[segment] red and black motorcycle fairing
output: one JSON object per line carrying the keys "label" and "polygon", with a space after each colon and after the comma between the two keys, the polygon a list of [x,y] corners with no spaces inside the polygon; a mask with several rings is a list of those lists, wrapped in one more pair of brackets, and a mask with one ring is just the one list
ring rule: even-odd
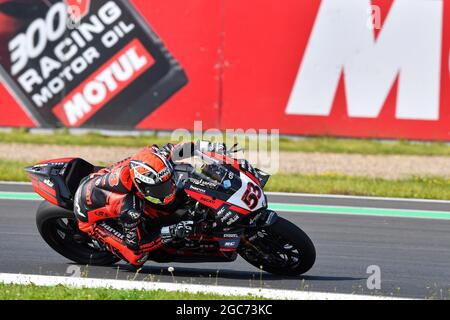
{"label": "red and black motorcycle fairing", "polygon": [[[158,232],[162,226],[173,224],[186,218],[186,211],[197,224],[197,232],[180,243],[164,246],[160,243],[147,243],[137,251],[131,251],[123,243],[123,232],[120,225],[113,219],[100,220],[88,233],[117,256],[133,264],[138,264],[147,259],[147,253],[156,246],[158,250],[152,250],[150,259],[157,261],[204,262],[232,261],[236,259],[244,229],[260,227],[272,223],[276,220],[276,214],[267,215],[267,199],[261,190],[268,178],[263,172],[250,166],[247,162],[242,162],[219,153],[209,152],[199,155],[209,160],[208,164],[203,165],[201,173],[196,172],[194,167],[187,164],[180,164],[175,167],[179,190],[176,197],[185,203],[185,209],[176,211],[179,205],[170,212],[171,208],[148,205],[144,206],[143,228],[147,234]],[[50,203],[69,210],[73,210],[73,197],[82,179],[100,169],[79,158],[65,158],[45,161],[27,169],[35,191]]]}
{"label": "red and black motorcycle fairing", "polygon": [[28,175],[31,180],[34,190],[46,200],[55,205],[69,210],[73,210],[73,197],[82,179],[100,168],[95,166],[80,158],[60,158],[43,161],[33,166],[25,168]]}
{"label": "red and black motorcycle fairing", "polygon": [[[77,263],[83,264],[110,265],[122,259],[136,266],[142,266],[148,259],[159,262],[229,262],[235,260],[238,254],[252,265],[274,274],[293,276],[305,273],[313,266],[316,255],[314,245],[308,235],[297,226],[267,208],[267,198],[262,191],[270,175],[252,167],[246,160],[237,160],[231,157],[232,151],[225,149],[225,153],[195,151],[195,155],[205,163],[198,169],[189,164],[176,164],[175,169],[177,192],[174,205],[159,206],[148,203],[144,206],[144,213],[141,217],[142,237],[151,241],[143,241],[139,250],[133,251],[125,247],[123,229],[117,219],[109,218],[101,219],[90,225],[87,233],[80,230],[80,221],[75,217],[73,199],[82,179],[102,169],[78,158],[68,158],[48,160],[26,169],[32,181],[35,191],[45,199],[38,208],[36,219],[38,230],[47,244],[60,254]],[[159,236],[162,227],[174,224],[182,220],[192,220],[194,224],[194,233],[186,238],[162,244]]]}
{"label": "red and black motorcycle fairing", "polygon": [[[92,230],[87,230],[92,237],[100,241],[113,253],[133,264],[138,264],[141,260],[146,258],[145,253],[156,246],[160,249],[152,253],[152,259],[158,261],[232,261],[236,258],[242,232],[251,222],[256,227],[256,221],[260,221],[262,217],[259,213],[266,209],[266,205],[262,206],[260,212],[251,212],[255,202],[252,196],[261,196],[261,182],[249,171],[241,171],[242,167],[237,161],[219,154],[211,153],[204,155],[223,162],[219,165],[210,164],[203,167],[202,173],[196,173],[193,167],[183,164],[176,166],[175,170],[182,187],[178,197],[184,197],[187,204],[197,203],[191,212],[196,210],[195,217],[202,231],[187,239],[183,243],[165,247],[158,243],[147,244],[137,252],[131,252],[123,243],[123,233],[119,224],[110,219],[100,220]],[[64,158],[44,161],[27,169],[35,191],[52,204],[73,211],[73,197],[82,179],[100,169],[79,158]],[[149,233],[157,232],[163,226],[175,223],[183,219],[184,209],[180,213],[170,212],[170,208],[162,208],[146,205],[144,209],[145,216],[143,220],[144,229]],[[232,198],[241,189],[243,184],[240,176],[243,172],[252,180],[255,193],[243,193],[241,200],[248,208],[237,205]],[[199,211],[203,214],[200,218]]]}

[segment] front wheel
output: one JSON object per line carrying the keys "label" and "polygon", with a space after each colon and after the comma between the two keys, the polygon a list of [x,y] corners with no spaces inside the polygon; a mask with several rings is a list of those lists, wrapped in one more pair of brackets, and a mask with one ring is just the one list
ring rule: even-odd
{"label": "front wheel", "polygon": [[248,235],[247,241],[243,243],[238,253],[248,262],[256,267],[273,274],[288,276],[296,276],[305,273],[310,270],[314,263],[316,258],[316,253],[314,245],[306,233],[294,224],[280,216],[275,223],[265,228]]}
{"label": "front wheel", "polygon": [[37,212],[36,221],[39,232],[47,244],[57,252],[67,258],[79,264],[102,265],[111,265],[121,260],[108,251],[98,249],[89,237],[79,230],[76,218],[72,212],[44,201],[39,207]]}

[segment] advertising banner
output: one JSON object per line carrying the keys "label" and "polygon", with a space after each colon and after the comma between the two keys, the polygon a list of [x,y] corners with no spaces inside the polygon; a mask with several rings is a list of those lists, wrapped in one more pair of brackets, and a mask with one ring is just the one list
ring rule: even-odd
{"label": "advertising banner", "polygon": [[[164,46],[162,42],[140,15],[128,1],[84,1],[36,1],[28,3],[13,1],[3,3],[3,11],[13,18],[15,27],[2,36],[2,46],[6,46],[9,50],[3,50],[0,57],[2,79],[37,126],[48,127],[68,126],[73,127],[124,128],[132,129],[147,115],[160,105],[187,83],[187,78],[181,67]],[[21,10],[21,6],[30,6],[34,9],[25,15]]]}
{"label": "advertising banner", "polygon": [[0,126],[24,126],[102,128],[122,129],[126,128],[168,130],[179,128],[193,129],[195,120],[202,121],[203,129],[280,129],[281,134],[414,139],[423,140],[450,140],[450,2],[441,0],[284,0],[281,4],[273,0],[238,1],[234,0],[159,0],[61,1],[0,0],[0,58],[2,85],[0,89]]}
{"label": "advertising banner", "polygon": [[335,0],[307,1],[285,0],[281,6],[272,5],[269,1],[261,1],[257,3],[250,2],[226,1],[226,14],[233,17],[232,23],[227,23],[225,55],[229,67],[225,67],[222,126],[244,128],[280,128],[282,133],[289,134],[440,140],[450,140],[450,2],[423,0]]}

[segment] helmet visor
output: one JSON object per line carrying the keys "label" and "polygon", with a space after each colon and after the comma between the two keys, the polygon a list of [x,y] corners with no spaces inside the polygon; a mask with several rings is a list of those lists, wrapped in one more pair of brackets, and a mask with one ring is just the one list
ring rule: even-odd
{"label": "helmet visor", "polygon": [[143,190],[144,196],[147,200],[153,203],[164,203],[166,198],[174,194],[176,190],[175,185],[172,179],[168,179],[168,180],[162,183],[155,185],[146,185]]}

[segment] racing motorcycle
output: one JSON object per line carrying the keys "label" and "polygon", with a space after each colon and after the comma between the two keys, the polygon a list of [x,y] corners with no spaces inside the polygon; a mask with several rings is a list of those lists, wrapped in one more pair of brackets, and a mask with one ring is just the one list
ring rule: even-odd
{"label": "racing motorcycle", "polygon": [[[316,256],[315,247],[308,235],[297,226],[268,208],[267,196],[262,192],[270,175],[252,166],[247,160],[233,157],[238,152],[236,144],[229,150],[225,149],[222,153],[196,150],[195,158],[200,160],[200,166],[189,163],[178,163],[174,166],[177,185],[186,200],[184,214],[175,213],[155,219],[153,212],[145,212],[142,222],[143,230],[150,231],[188,219],[194,221],[196,232],[181,241],[166,244],[159,249],[151,252],[147,259],[157,262],[233,262],[239,255],[249,263],[256,267],[273,274],[288,276],[295,276],[305,273],[313,266]],[[119,252],[111,246],[80,231],[73,210],[73,199],[81,180],[88,175],[102,169],[80,158],[62,158],[43,161],[26,169],[35,191],[45,199],[38,208],[36,218],[37,227],[42,237],[51,248],[68,259],[80,264],[103,265],[111,265],[123,259]],[[123,240],[123,229],[115,219],[105,219],[98,222],[104,231],[104,237],[113,237]]]}

